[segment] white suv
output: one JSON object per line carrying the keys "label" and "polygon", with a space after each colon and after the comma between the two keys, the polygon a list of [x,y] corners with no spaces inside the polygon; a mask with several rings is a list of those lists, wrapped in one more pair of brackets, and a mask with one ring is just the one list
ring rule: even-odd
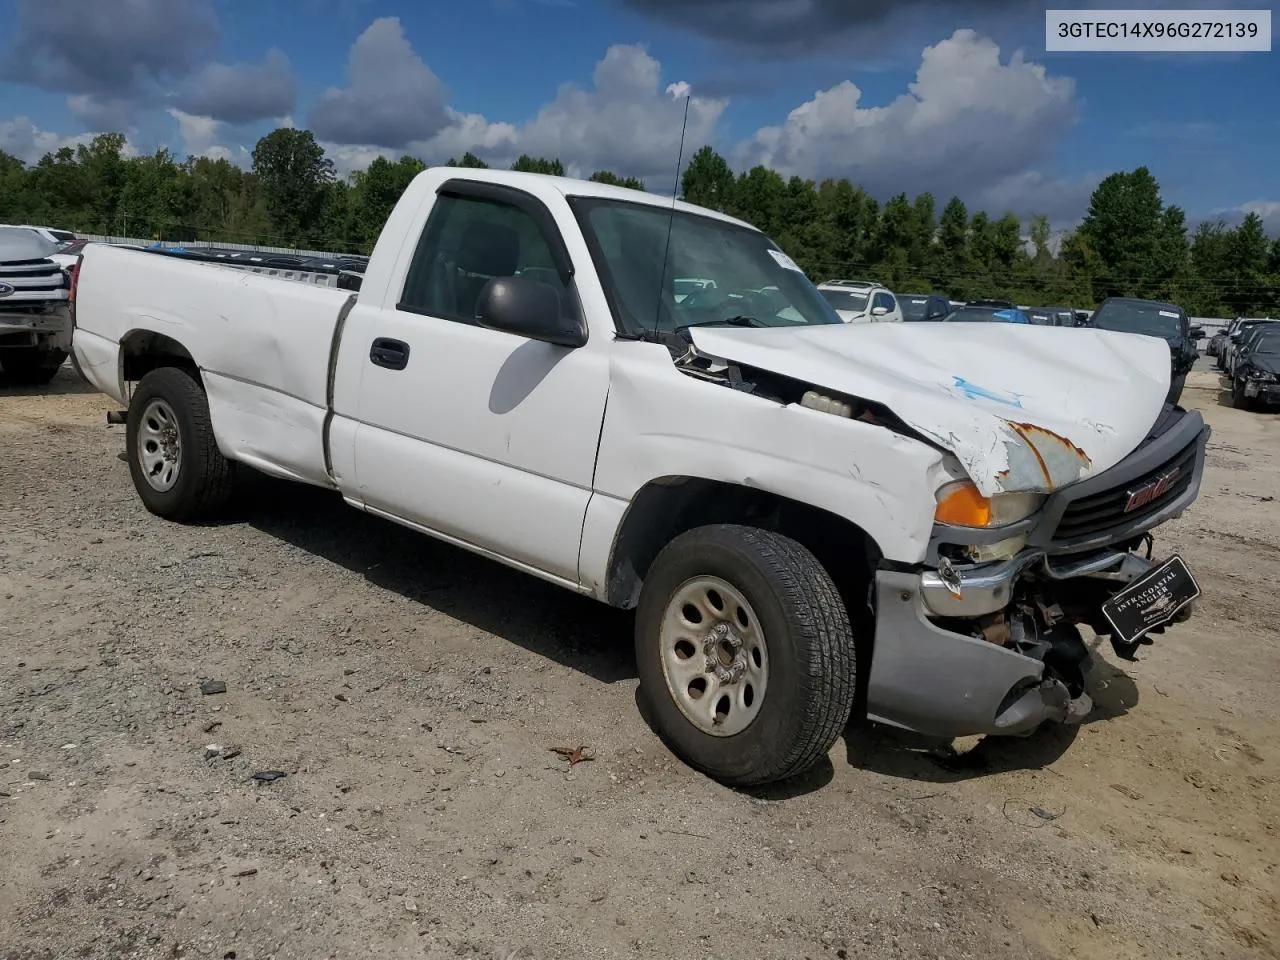
{"label": "white suv", "polygon": [[831,280],[816,286],[819,292],[846,323],[884,322],[902,322],[904,318],[895,295],[882,285],[873,281],[847,280]]}

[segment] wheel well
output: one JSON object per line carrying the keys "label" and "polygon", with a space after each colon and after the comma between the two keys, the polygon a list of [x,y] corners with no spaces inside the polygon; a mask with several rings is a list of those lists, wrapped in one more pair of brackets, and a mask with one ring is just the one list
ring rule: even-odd
{"label": "wheel well", "polygon": [[674,537],[694,527],[717,523],[743,523],[789,536],[809,549],[832,577],[853,619],[867,609],[869,580],[883,554],[872,537],[856,524],[831,512],[769,492],[730,483],[687,477],[669,477],[649,482],[633,500],[614,543],[609,572],[608,603],[630,609],[637,605],[644,577],[660,550]]}
{"label": "wheel well", "polygon": [[144,330],[136,330],[129,333],[121,342],[121,378],[124,383],[140,381],[148,372],[161,367],[177,367],[187,370],[198,380],[200,379],[198,367],[189,351],[178,341],[163,334]]}

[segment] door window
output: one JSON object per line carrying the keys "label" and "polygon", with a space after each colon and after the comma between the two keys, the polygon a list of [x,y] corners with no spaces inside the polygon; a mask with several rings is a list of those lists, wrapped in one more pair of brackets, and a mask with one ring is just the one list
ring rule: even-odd
{"label": "door window", "polygon": [[476,304],[483,287],[492,279],[524,275],[551,285],[560,293],[563,311],[571,310],[568,294],[555,266],[549,245],[534,217],[514,205],[487,198],[441,195],[436,198],[411,263],[398,309],[472,324],[476,323]]}
{"label": "door window", "polygon": [[880,292],[875,295],[873,302],[873,308],[883,308],[890,312],[894,310],[896,305],[892,296],[888,293]]}

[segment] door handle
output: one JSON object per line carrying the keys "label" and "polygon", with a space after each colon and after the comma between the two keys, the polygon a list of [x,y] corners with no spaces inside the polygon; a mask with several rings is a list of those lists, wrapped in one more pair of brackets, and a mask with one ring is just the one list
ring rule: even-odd
{"label": "door handle", "polygon": [[410,351],[409,345],[405,342],[389,338],[380,338],[373,340],[370,351],[370,361],[376,365],[393,370],[402,370],[407,367]]}

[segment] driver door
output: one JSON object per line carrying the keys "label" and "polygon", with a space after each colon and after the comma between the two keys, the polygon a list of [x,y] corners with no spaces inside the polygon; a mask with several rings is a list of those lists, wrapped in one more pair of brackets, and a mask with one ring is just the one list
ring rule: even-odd
{"label": "driver door", "polygon": [[353,309],[342,339],[362,351],[355,449],[356,488],[364,507],[576,585],[581,533],[592,483],[608,385],[608,341],[598,335],[579,348],[559,346],[479,326],[475,320],[477,296],[490,278],[527,274],[558,287],[563,311],[582,311],[572,274],[556,265],[570,262],[554,218],[540,199],[510,186],[454,180],[435,199],[396,302]]}

